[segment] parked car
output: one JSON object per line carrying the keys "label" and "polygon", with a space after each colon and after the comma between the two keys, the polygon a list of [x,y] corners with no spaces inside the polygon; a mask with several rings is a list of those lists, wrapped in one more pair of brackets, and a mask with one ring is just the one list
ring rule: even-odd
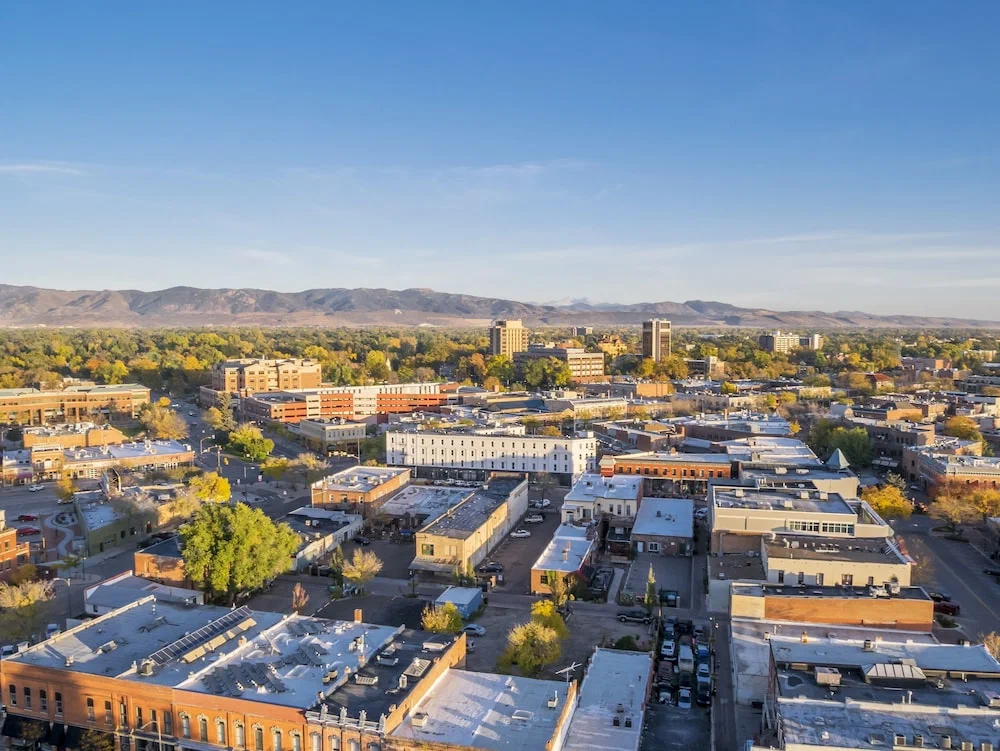
{"label": "parked car", "polygon": [[551,506],[551,501],[546,498],[542,498],[531,503],[531,507],[542,509],[547,508]]}
{"label": "parked car", "polygon": [[678,607],[678,603],[679,597],[678,592],[672,590],[660,589],[658,593],[659,597],[659,602],[669,607]]}
{"label": "parked car", "polygon": [[651,622],[651,616],[644,610],[629,610],[625,611],[619,611],[617,614],[617,620],[623,623],[630,622],[647,624]]}
{"label": "parked car", "polygon": [[694,627],[693,635],[695,640],[699,641],[703,639],[705,631],[705,627],[701,624],[699,624]]}
{"label": "parked car", "polygon": [[490,561],[479,566],[478,571],[481,573],[503,573],[505,567],[500,562]]}
{"label": "parked car", "polygon": [[43,490],[44,486],[40,484],[34,484],[28,487],[29,492],[38,492]]}
{"label": "parked car", "polygon": [[658,690],[658,703],[663,704],[670,703],[672,699],[672,690],[667,684],[661,684]]}
{"label": "parked car", "polygon": [[22,527],[17,529],[16,536],[20,537],[23,536],[32,536],[41,534],[41,530],[37,528],[33,527]]}
{"label": "parked car", "polygon": [[482,637],[486,635],[486,628],[478,624],[470,623],[463,627],[463,632],[471,636]]}
{"label": "parked car", "polygon": [[692,673],[685,670],[682,670],[679,675],[679,686],[682,688],[687,688],[689,689],[693,687],[693,680]]}
{"label": "parked car", "polygon": [[663,659],[673,659],[676,655],[676,643],[671,639],[665,639],[661,646],[660,654]]}
{"label": "parked car", "polygon": [[531,524],[536,524],[544,522],[544,517],[539,514],[530,514],[524,518],[524,522]]}
{"label": "parked car", "polygon": [[708,507],[700,507],[694,510],[693,515],[695,519],[702,519],[706,518],[709,512]]}
{"label": "parked car", "polygon": [[945,602],[951,602],[951,596],[943,593],[937,592],[928,592],[929,597],[936,603]]}
{"label": "parked car", "polygon": [[996,577],[1000,577],[1000,569],[987,567],[983,569],[983,572],[988,575]]}
{"label": "parked car", "polygon": [[710,668],[707,662],[702,662],[698,664],[697,671],[697,679],[700,681],[704,679],[706,680],[710,679],[711,673]]}
{"label": "parked car", "polygon": [[675,620],[667,619],[663,624],[663,636],[665,640],[674,641],[676,637]]}
{"label": "parked car", "polygon": [[683,688],[679,690],[677,704],[678,708],[691,710],[692,704],[692,696],[690,688]]}
{"label": "parked car", "polygon": [[17,517],[17,521],[22,522],[31,522],[38,521],[38,515],[34,514],[27,513],[25,514],[21,514]]}
{"label": "parked car", "polygon": [[362,546],[367,546],[371,544],[371,539],[361,535],[353,537],[353,542]]}
{"label": "parked car", "polygon": [[935,602],[933,609],[935,613],[951,616],[958,616],[960,613],[960,606],[956,603],[948,601],[943,601],[939,602]]}
{"label": "parked car", "polygon": [[531,532],[527,530],[522,528],[516,530],[510,534],[510,538],[526,538],[531,536]]}
{"label": "parked car", "polygon": [[699,706],[709,706],[711,703],[711,687],[710,683],[699,683],[696,696],[696,701]]}

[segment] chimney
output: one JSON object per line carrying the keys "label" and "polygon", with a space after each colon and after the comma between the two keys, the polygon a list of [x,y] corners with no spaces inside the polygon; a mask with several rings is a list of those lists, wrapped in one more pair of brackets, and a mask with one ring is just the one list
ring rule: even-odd
{"label": "chimney", "polygon": [[565,548],[562,552],[562,558],[563,562],[568,562],[568,552],[570,552],[566,549]]}
{"label": "chimney", "polygon": [[362,608],[356,608],[354,611],[354,622],[359,623],[363,622]]}

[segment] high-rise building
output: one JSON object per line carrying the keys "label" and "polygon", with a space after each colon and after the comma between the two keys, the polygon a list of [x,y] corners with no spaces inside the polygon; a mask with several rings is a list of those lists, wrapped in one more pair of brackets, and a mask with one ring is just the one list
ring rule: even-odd
{"label": "high-rise building", "polygon": [[605,357],[602,352],[586,352],[583,348],[571,347],[556,347],[550,344],[532,344],[526,349],[515,354],[514,363],[522,367],[528,364],[531,360],[551,357],[567,364],[573,381],[583,381],[604,376]]}
{"label": "high-rise building", "polygon": [[803,336],[792,333],[775,331],[760,336],[758,341],[761,348],[769,352],[782,353],[787,353],[795,349],[820,350],[823,345],[823,335],[815,334]]}
{"label": "high-rise building", "polygon": [[490,328],[490,351],[492,355],[500,355],[512,358],[515,353],[526,350],[528,346],[529,330],[524,328],[520,319],[509,319],[507,320],[496,320]]}
{"label": "high-rise building", "polygon": [[644,358],[649,358],[659,362],[671,356],[671,325],[670,321],[658,319],[651,319],[643,323],[642,330],[642,353]]}
{"label": "high-rise building", "polygon": [[216,391],[227,391],[235,393],[254,393],[299,388],[308,388],[319,387],[322,381],[320,364],[316,361],[307,359],[285,359],[279,360],[255,358],[224,361],[213,366],[212,379],[212,389]]}

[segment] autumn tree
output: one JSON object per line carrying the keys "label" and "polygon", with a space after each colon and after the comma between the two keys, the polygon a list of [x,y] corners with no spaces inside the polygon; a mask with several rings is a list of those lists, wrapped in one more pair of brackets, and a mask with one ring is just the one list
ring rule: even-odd
{"label": "autumn tree", "polygon": [[546,574],[547,585],[550,591],[549,597],[558,609],[563,607],[569,598],[569,583],[565,574],[550,569]]}
{"label": "autumn tree", "polygon": [[531,620],[539,625],[550,628],[556,632],[560,639],[566,639],[569,635],[569,631],[564,619],[559,612],[557,607],[552,600],[536,600],[531,607]]}
{"label": "autumn tree", "polygon": [[203,418],[206,424],[216,430],[220,430],[222,423],[222,413],[217,407],[213,406],[204,411]]}
{"label": "autumn tree", "polygon": [[229,481],[215,472],[208,472],[194,477],[190,480],[190,489],[197,500],[204,502],[221,502],[228,501],[231,497],[231,489]]}
{"label": "autumn tree", "polygon": [[281,457],[268,457],[261,466],[261,472],[271,480],[278,481],[289,471],[289,462],[287,458]]}
{"label": "autumn tree", "polygon": [[294,612],[299,613],[305,608],[309,600],[309,595],[301,583],[302,582],[297,582],[293,588],[292,593],[291,607]]}
{"label": "autumn tree", "polygon": [[95,729],[84,729],[80,736],[79,745],[80,751],[114,751],[115,747],[115,740],[112,734],[99,731]]}
{"label": "autumn tree", "polygon": [[14,642],[24,640],[34,634],[38,626],[43,604],[53,598],[52,584],[42,580],[33,580],[18,584],[0,583],[0,633],[7,642]]}
{"label": "autumn tree", "polygon": [[383,567],[383,563],[374,552],[356,548],[351,559],[344,562],[342,569],[343,578],[357,586],[362,594],[366,585],[380,573]]}
{"label": "autumn tree", "polygon": [[433,633],[457,633],[463,629],[463,619],[457,607],[452,603],[447,603],[441,606],[428,605],[423,609],[421,622],[424,630]]}
{"label": "autumn tree", "polygon": [[180,415],[170,407],[170,400],[164,397],[153,403],[144,404],[140,410],[138,418],[140,422],[145,428],[148,437],[161,440],[178,440],[188,437],[188,425]]}
{"label": "autumn tree", "polygon": [[897,486],[888,484],[883,486],[866,488],[862,493],[861,497],[884,519],[906,519],[913,513],[913,505]]}
{"label": "autumn tree", "polygon": [[304,484],[308,484],[314,480],[322,476],[329,466],[326,460],[312,453],[305,452],[298,454],[296,458],[289,463],[289,467],[294,469],[302,475]]}
{"label": "autumn tree", "polygon": [[981,639],[984,646],[987,650],[996,660],[1000,660],[1000,635],[996,632],[991,632],[988,634],[982,635]]}
{"label": "autumn tree", "polygon": [[934,490],[932,503],[929,510],[930,515],[945,522],[950,531],[954,533],[959,533],[962,525],[974,523],[980,516],[967,486],[963,483],[955,481],[948,481],[938,485]]}
{"label": "autumn tree", "polygon": [[658,606],[659,602],[657,584],[653,570],[652,563],[650,563],[647,578],[645,594],[643,604],[649,614]]}
{"label": "autumn tree", "polygon": [[553,425],[546,425],[540,429],[538,434],[542,436],[553,437],[562,437],[562,431],[557,427]]}
{"label": "autumn tree", "polygon": [[983,436],[978,425],[972,418],[965,416],[955,416],[947,420],[942,431],[944,435],[964,440],[982,442]]}
{"label": "autumn tree", "polygon": [[290,568],[293,556],[299,546],[299,536],[286,524],[275,523],[260,510],[241,503],[233,505],[210,503],[200,507],[190,522],[180,528],[185,572],[193,582],[217,598],[225,597],[231,604],[239,593],[256,589]]}
{"label": "autumn tree", "polygon": [[55,494],[60,501],[66,502],[71,500],[76,491],[73,481],[68,474],[63,474],[57,482],[55,488]]}
{"label": "autumn tree", "polygon": [[533,621],[515,626],[509,633],[507,647],[504,654],[506,661],[516,664],[525,676],[536,676],[544,666],[557,662],[561,655],[561,641],[557,632],[553,629]]}

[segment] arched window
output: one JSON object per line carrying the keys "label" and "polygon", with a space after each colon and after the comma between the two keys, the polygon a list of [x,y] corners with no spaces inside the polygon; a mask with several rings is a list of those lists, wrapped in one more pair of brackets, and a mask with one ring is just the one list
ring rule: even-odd
{"label": "arched window", "polygon": [[310,751],[322,751],[322,745],[321,734],[317,732],[310,733]]}
{"label": "arched window", "polygon": [[226,725],[225,721],[221,719],[216,719],[216,743],[219,745],[226,745]]}
{"label": "arched window", "polygon": [[208,742],[208,721],[206,717],[199,717],[199,740],[203,742]]}
{"label": "arched window", "polygon": [[254,734],[254,751],[264,751],[264,734],[262,726],[256,726],[253,728]]}
{"label": "arched window", "polygon": [[239,748],[245,748],[245,730],[242,723],[238,722],[234,724],[234,747]]}
{"label": "arched window", "polygon": [[301,736],[298,732],[293,732],[291,735],[292,751],[302,751],[302,747]]}
{"label": "arched window", "polygon": [[354,739],[348,740],[348,751],[360,751],[360,742]]}
{"label": "arched window", "polygon": [[272,729],[272,743],[273,751],[282,751],[282,735],[281,731],[277,729]]}
{"label": "arched window", "polygon": [[191,728],[190,717],[186,714],[180,714],[181,724],[181,730],[183,738],[191,738]]}
{"label": "arched window", "polygon": [[341,751],[341,746],[340,737],[332,735],[328,736],[329,746],[329,751]]}

